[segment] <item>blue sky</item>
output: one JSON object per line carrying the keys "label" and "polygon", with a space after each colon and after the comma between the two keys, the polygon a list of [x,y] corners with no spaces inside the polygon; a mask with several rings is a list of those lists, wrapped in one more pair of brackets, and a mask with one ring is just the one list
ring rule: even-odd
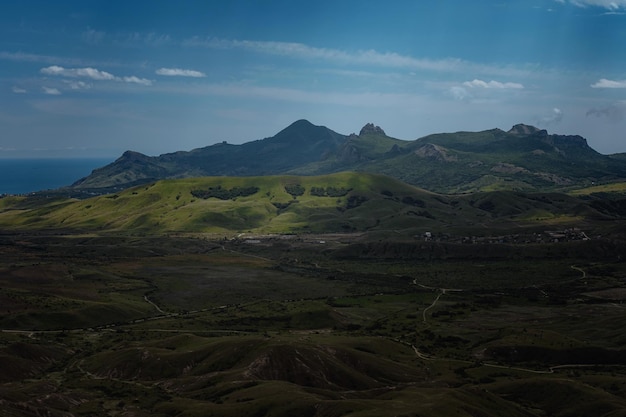
{"label": "blue sky", "polygon": [[380,125],[391,136],[410,141],[432,133],[499,128],[506,130],[516,123],[528,123],[558,134],[581,134],[600,153],[626,152],[626,0],[521,0],[295,1],[80,1],[28,1],[0,2],[0,157],[117,156],[129,149],[152,155],[206,146],[218,142],[241,143],[273,135],[294,121],[303,118],[345,134],[356,132],[368,121]]}

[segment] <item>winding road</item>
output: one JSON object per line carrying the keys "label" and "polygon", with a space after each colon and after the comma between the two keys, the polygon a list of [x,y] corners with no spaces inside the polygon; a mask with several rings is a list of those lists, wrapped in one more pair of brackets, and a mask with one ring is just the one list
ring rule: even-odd
{"label": "winding road", "polygon": [[[598,366],[597,364],[567,364],[552,366],[545,370],[539,370],[505,365],[501,365],[490,363],[480,362],[480,365],[493,368],[513,370],[538,374],[553,374],[557,369],[574,368],[580,368]],[[422,284],[418,284],[416,279],[414,279],[413,284],[425,289],[432,290],[437,290],[440,292],[430,305],[423,310],[422,319],[423,323],[430,327],[427,320],[427,312],[436,306],[442,295],[449,291],[464,291],[461,289],[451,289],[430,287]],[[477,362],[457,359],[439,358],[433,355],[424,354],[418,350],[416,346],[411,344],[411,347],[419,359],[430,361],[440,360],[441,361],[451,361],[469,364],[473,364]],[[572,264],[570,268],[580,272],[582,276],[578,279],[586,279],[587,276],[586,271]]]}

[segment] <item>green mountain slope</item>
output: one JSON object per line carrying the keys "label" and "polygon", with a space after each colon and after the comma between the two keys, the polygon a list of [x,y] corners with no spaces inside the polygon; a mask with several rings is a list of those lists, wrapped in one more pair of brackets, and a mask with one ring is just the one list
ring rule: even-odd
{"label": "green mountain slope", "polygon": [[507,132],[497,129],[480,132],[459,132],[432,135],[410,142],[389,138],[382,132],[350,136],[340,151],[333,158],[301,168],[293,169],[292,173],[313,174],[344,169],[382,173],[429,190],[444,193],[464,193],[480,191],[509,190],[550,190],[585,187],[598,182],[609,182],[626,178],[626,165],[619,157],[602,155],[590,148],[584,138],[577,136],[548,135],[547,131],[524,125],[517,125]]}
{"label": "green mountain slope", "polygon": [[319,160],[335,150],[344,141],[345,137],[325,127],[316,126],[305,120],[299,120],[272,137],[239,145],[234,145],[224,142],[186,152],[182,151],[153,157],[130,151],[125,152],[119,159],[104,167],[93,171],[91,175],[77,181],[71,187],[76,190],[91,190],[99,193],[113,191],[160,179],[206,176],[251,176],[279,174],[298,166]]}
{"label": "green mountain slope", "polygon": [[0,212],[0,229],[38,229],[43,228],[140,233],[186,232],[231,233],[371,232],[409,235],[422,234],[426,231],[460,234],[488,230],[492,233],[523,228],[567,227],[585,227],[591,222],[623,218],[626,214],[623,209],[623,197],[607,202],[588,194],[580,197],[554,193],[531,194],[507,191],[451,196],[435,194],[383,175],[348,172],[321,176],[205,177],[161,181],[136,187],[116,193],[82,200],[44,200],[33,198],[7,199]]}
{"label": "green mountain slope", "polygon": [[509,190],[543,191],[582,188],[593,184],[619,181],[626,179],[626,161],[620,154],[608,156],[600,154],[588,146],[586,140],[579,136],[550,135],[546,131],[525,125],[517,125],[507,132],[497,129],[478,132],[463,132],[434,134],[410,142],[389,137],[380,127],[369,124],[365,125],[359,134],[341,135],[325,127],[313,125],[307,121],[300,119],[273,137],[237,145],[222,143],[188,152],[179,152],[152,157],[128,151],[112,164],[94,171],[91,175],[76,182],[70,189],[75,195],[104,194],[159,179],[207,176],[250,176],[287,174],[300,175],[319,175],[347,171],[358,171],[383,174],[432,191],[443,193],[464,193],[480,191]]}

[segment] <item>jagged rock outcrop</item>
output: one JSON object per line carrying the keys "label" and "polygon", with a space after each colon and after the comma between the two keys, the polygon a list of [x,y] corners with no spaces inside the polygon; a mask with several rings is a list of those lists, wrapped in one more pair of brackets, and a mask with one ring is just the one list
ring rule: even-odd
{"label": "jagged rock outcrop", "polygon": [[450,162],[458,161],[454,155],[449,155],[447,151],[444,147],[428,143],[414,151],[415,155],[425,158],[441,161]]}
{"label": "jagged rock outcrop", "polygon": [[340,150],[338,154],[338,160],[344,163],[355,163],[361,161],[363,158],[359,150],[353,145],[347,142]]}
{"label": "jagged rock outcrop", "polygon": [[530,125],[522,124],[516,124],[506,133],[517,135],[526,135],[535,134],[541,132],[545,132],[547,135],[547,131],[543,130],[540,129]]}
{"label": "jagged rock outcrop", "polygon": [[376,126],[372,123],[367,123],[360,131],[359,136],[360,136],[371,134],[387,136],[383,129],[379,126]]}

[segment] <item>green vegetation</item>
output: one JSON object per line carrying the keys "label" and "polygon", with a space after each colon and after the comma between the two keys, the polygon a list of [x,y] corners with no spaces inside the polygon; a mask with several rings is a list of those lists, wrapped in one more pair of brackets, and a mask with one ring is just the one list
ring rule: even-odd
{"label": "green vegetation", "polygon": [[[383,175],[348,172],[322,176],[208,177],[157,181],[114,193],[81,200],[37,196],[0,198],[0,404],[3,415],[166,416],[445,416],[505,415],[527,417],[590,415],[610,417],[626,415],[626,322],[625,201],[621,185],[595,186],[568,193],[538,193],[504,190],[457,195],[434,194]],[[504,134],[493,131],[490,138],[467,140],[473,146],[487,146]],[[454,138],[443,137],[438,146],[451,146]],[[461,153],[448,152],[446,158],[463,158]]]}
{"label": "green vegetation", "polygon": [[107,195],[81,200],[42,198],[38,196],[0,199],[0,227],[17,230],[42,228],[62,230],[149,234],[160,233],[215,233],[231,235],[235,233],[300,233],[373,232],[398,234],[409,238],[427,232],[449,234],[452,229],[457,236],[474,236],[539,233],[545,230],[575,228],[601,234],[609,224],[599,220],[621,219],[625,212],[623,194],[592,191],[572,194],[499,191],[461,195],[441,195],[428,192],[382,175],[346,172],[331,175],[304,177],[286,176],[256,177],[212,177],[165,180]]}
{"label": "green vegetation", "polygon": [[[255,194],[259,191],[258,187],[251,186],[243,188],[237,187],[229,189],[223,189],[220,184],[216,187],[210,187],[205,190],[191,190],[190,192],[192,196],[199,198],[207,199],[212,197],[217,198],[223,200],[233,200],[239,197],[245,197],[250,196]],[[180,198],[178,194],[176,198]]]}
{"label": "green vegetation", "polygon": [[352,190],[350,189],[330,187],[312,187],[310,192],[312,196],[325,197],[342,197],[348,194]]}
{"label": "green vegetation", "polygon": [[625,243],[619,239],[526,244],[456,244],[437,241],[380,239],[350,234],[261,236],[228,240],[156,235],[149,237],[88,234],[51,234],[39,233],[0,233],[0,357],[3,410],[17,416],[38,414],[188,416],[222,415],[331,416],[461,415],[564,416],[580,413],[607,416],[623,415],[626,390],[625,316],[620,306],[626,297],[626,265],[621,257]]}
{"label": "green vegetation", "polygon": [[296,198],[303,195],[306,189],[299,184],[286,184],[284,188],[286,189],[284,190],[294,198]]}
{"label": "green vegetation", "polygon": [[622,196],[626,195],[626,182],[619,182],[617,183],[612,183],[599,185],[595,185],[579,189],[572,190],[569,194],[579,196],[585,195],[604,194],[602,195],[611,194],[622,195]]}

